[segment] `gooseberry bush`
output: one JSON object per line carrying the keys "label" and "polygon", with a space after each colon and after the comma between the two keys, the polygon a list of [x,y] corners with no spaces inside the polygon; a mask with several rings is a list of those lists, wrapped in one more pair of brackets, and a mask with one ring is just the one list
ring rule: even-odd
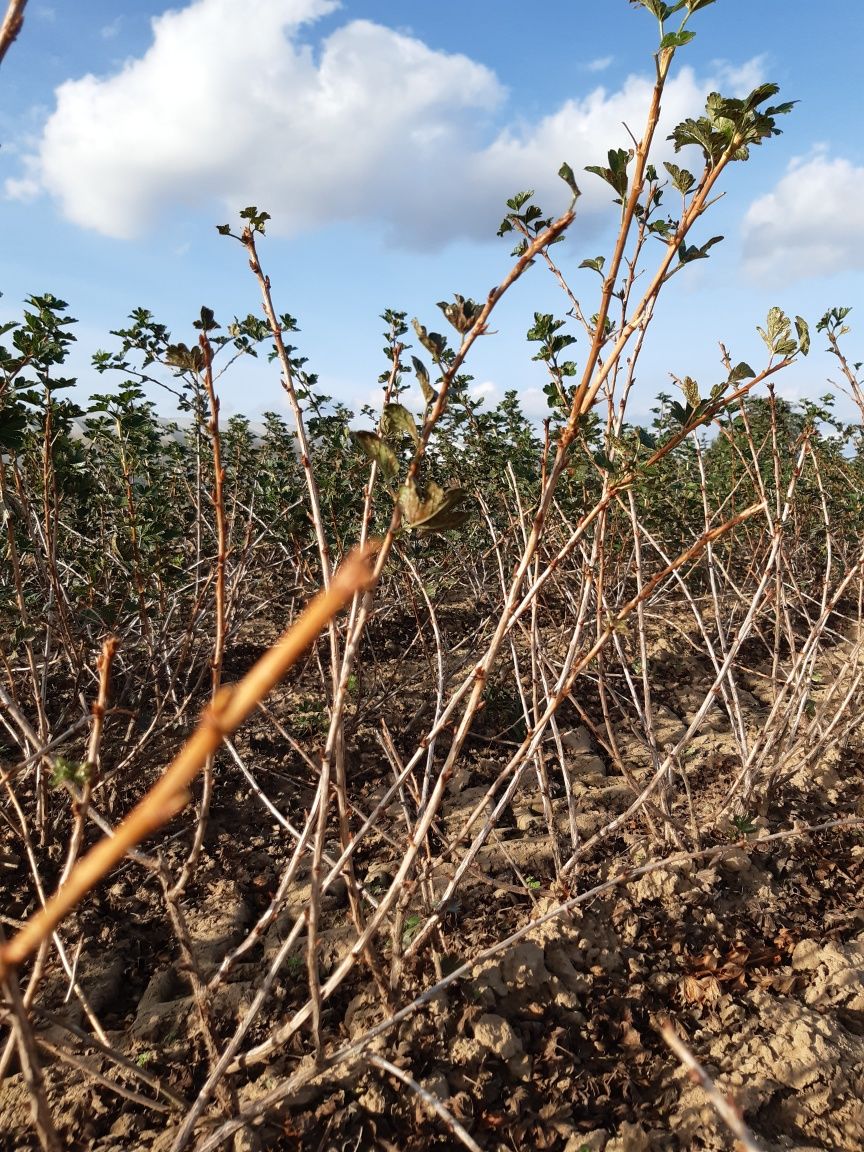
{"label": "gooseberry bush", "polygon": [[[175,1124],[173,1149],[218,1147],[242,1127],[278,1114],[315,1077],[340,1077],[349,1063],[382,1061],[403,1021],[522,937],[536,919],[568,915],[603,883],[709,854],[718,844],[794,827],[784,788],[846,753],[861,714],[862,426],[839,419],[833,405],[841,384],[864,416],[864,393],[846,347],[848,309],[832,308],[814,327],[836,357],[842,380],[817,402],[783,400],[774,385],[811,347],[808,323],[774,308],[757,322],[766,350],[753,367],[723,349],[709,385],[684,376],[643,427],[628,418],[638,366],[666,286],[722,241],[703,225],[731,169],[773,138],[791,107],[769,83],[740,98],[716,94],[670,134],[680,163],[653,163],[663,88],[706,0],[638,0],[659,25],[654,88],[641,131],[580,172],[561,164],[571,204],[552,218],[527,190],[505,201],[501,283],[477,300],[456,292],[419,318],[384,310],[380,407],[356,414],[330,397],[302,355],[299,322],[279,308],[265,268],[268,214],[253,206],[217,230],[246,256],[261,293],[261,313],[221,322],[203,306],[182,341],[141,307],[92,360],[101,385],[85,404],[70,400],[65,365],[75,336],[66,301],[35,294],[2,333],[0,376],[0,701],[8,831],[21,871],[8,922],[21,926],[149,788],[209,700],[211,722],[234,684],[359,546],[372,568],[271,701],[261,698],[253,726],[218,733],[191,804],[133,850],[125,865],[155,896],[193,998],[198,1031],[195,1081],[179,1093],[106,1033],[75,971],[98,948],[99,886],[21,955],[0,949],[8,988],[17,967],[23,993],[9,1002],[19,1029],[1,1054],[4,1069],[21,1050],[43,1147],[60,1147],[27,1033],[29,1013],[55,1010],[50,972],[61,971],[104,1058],[151,1094]],[[561,286],[561,311],[532,315],[525,356],[545,366],[548,415],[539,426],[525,416],[516,388],[491,407],[471,392],[471,351],[492,332],[495,307],[518,279],[547,274]],[[207,899],[208,862],[227,834],[229,870],[252,884],[262,847],[279,865],[253,915],[214,953],[203,948],[188,909]],[[219,389],[256,356],[268,357],[281,387],[261,421],[220,417]],[[580,183],[605,181],[618,230],[606,253],[578,256]],[[573,749],[581,739],[594,749],[593,770],[618,778],[628,797],[615,814],[597,814]],[[366,1027],[343,1027],[346,999],[367,983],[374,993]],[[217,1011],[240,965],[253,991],[232,1018]],[[476,928],[477,908],[493,890],[514,893],[508,913]],[[528,855],[514,833],[527,806],[537,815]],[[267,1089],[239,1100],[238,1087],[272,1065]],[[709,732],[722,733],[721,769],[707,769]],[[464,1144],[467,1130],[445,1110],[439,1120]]]}

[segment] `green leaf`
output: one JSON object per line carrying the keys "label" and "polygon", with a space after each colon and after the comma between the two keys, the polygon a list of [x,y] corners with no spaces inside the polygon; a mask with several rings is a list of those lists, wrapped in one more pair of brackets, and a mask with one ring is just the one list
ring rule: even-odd
{"label": "green leaf", "polygon": [[728,378],[728,382],[732,384],[738,383],[746,379],[754,378],[756,374],[750,366],[745,362],[739,362],[732,370]]}
{"label": "green leaf", "polygon": [[216,322],[213,310],[203,305],[200,310],[200,319],[193,322],[193,328],[206,332],[212,331],[222,327]]}
{"label": "green leaf", "polygon": [[584,268],[593,270],[597,272],[602,276],[605,262],[605,258],[603,255],[590,259],[585,259],[579,264],[579,268]]}
{"label": "green leaf", "polygon": [[18,450],[22,447],[27,424],[26,412],[23,407],[16,405],[11,405],[0,412],[0,448],[7,450]]}
{"label": "green leaf", "polygon": [[683,426],[686,425],[691,414],[690,410],[684,408],[678,401],[674,401],[669,404],[669,412],[673,419]]}
{"label": "green leaf", "polygon": [[420,342],[433,357],[438,361],[446,350],[447,345],[444,337],[439,334],[434,332],[431,333],[414,317],[412,324]]}
{"label": "green leaf", "polygon": [[614,472],[614,464],[611,460],[601,449],[593,453],[593,460],[597,467],[603,471],[608,472]]}
{"label": "green leaf", "polygon": [[672,48],[682,47],[691,42],[695,37],[696,33],[688,30],[666,33],[660,43],[660,50]]}
{"label": "green leaf", "polygon": [[627,193],[628,183],[627,166],[632,158],[633,153],[623,149],[613,149],[608,152],[609,168],[595,165],[586,166],[585,170],[599,176],[609,184],[616,192],[619,198],[623,199]]}
{"label": "green leaf", "polygon": [[700,397],[699,388],[697,382],[689,376],[685,376],[681,382],[681,387],[689,407],[694,409],[700,404]]}
{"label": "green leaf", "polygon": [[[792,324],[789,318],[780,308],[775,306],[769,310],[765,330],[757,326],[757,330],[771,353],[785,357],[792,355],[798,350],[799,344],[791,335]],[[807,335],[809,342],[809,331]]]}
{"label": "green leaf", "polygon": [[386,404],[383,411],[381,421],[381,432],[384,437],[392,437],[400,433],[407,434],[417,446],[420,442],[420,438],[413,415],[403,405],[396,403]]}
{"label": "green leaf", "polygon": [[254,232],[265,234],[265,224],[271,218],[269,213],[265,211],[259,212],[256,206],[248,206],[239,213],[241,219],[249,220],[249,228]]}
{"label": "green leaf", "polygon": [[392,448],[378,435],[369,431],[357,431],[352,434],[355,440],[360,446],[367,456],[377,464],[388,479],[395,477],[399,470],[399,462]]}
{"label": "green leaf", "polygon": [[573,195],[574,199],[579,197],[581,194],[575,180],[575,176],[572,168],[568,163],[563,162],[558,172],[559,177],[568,185]]}
{"label": "green leaf", "polygon": [[398,500],[406,526],[412,530],[422,534],[445,531],[459,526],[471,516],[471,510],[457,507],[466,498],[467,492],[458,486],[444,491],[432,480],[427,485],[425,499],[419,496],[413,479],[399,487]]}
{"label": "green leaf", "polygon": [[165,363],[180,370],[195,373],[200,372],[204,366],[204,356],[201,348],[197,344],[190,349],[183,343],[168,345],[165,355]]}
{"label": "green leaf", "polygon": [[514,197],[506,202],[508,208],[515,212],[519,211],[534,195],[534,189],[518,192]]}
{"label": "green leaf", "polygon": [[66,782],[82,786],[86,783],[91,767],[88,762],[76,762],[58,755],[54,760],[51,776],[51,787],[56,788],[62,787]]}
{"label": "green leaf", "polygon": [[481,306],[470,298],[466,299],[458,293],[454,295],[454,304],[443,301],[436,303],[447,319],[462,335],[472,328],[481,310]]}
{"label": "green leaf", "polygon": [[654,16],[657,20],[661,22],[669,16],[673,10],[670,6],[661,0],[630,0],[631,4],[642,6]]}
{"label": "green leaf", "polygon": [[795,320],[795,326],[798,339],[798,350],[804,356],[808,355],[811,343],[808,323],[801,317],[796,315]]}
{"label": "green leaf", "polygon": [[663,163],[672,180],[674,187],[685,196],[695,184],[695,176],[686,169],[672,163],[664,161]]}
{"label": "green leaf", "polygon": [[412,363],[426,404],[432,404],[437,398],[437,392],[431,387],[429,373],[422,361],[412,355]]}
{"label": "green leaf", "polygon": [[710,249],[724,239],[723,235],[719,235],[711,238],[704,244],[700,246],[693,245],[689,247],[683,240],[678,249],[678,256],[681,264],[685,264],[701,259],[707,259]]}
{"label": "green leaf", "polygon": [[650,223],[648,227],[649,232],[659,237],[664,240],[668,240],[678,227],[678,222],[667,220],[655,220]]}
{"label": "green leaf", "polygon": [[842,321],[848,316],[851,311],[851,307],[834,307],[825,313],[820,319],[817,324],[817,331],[822,332],[827,331],[831,329],[835,335],[845,335],[849,330],[848,326],[842,324]]}

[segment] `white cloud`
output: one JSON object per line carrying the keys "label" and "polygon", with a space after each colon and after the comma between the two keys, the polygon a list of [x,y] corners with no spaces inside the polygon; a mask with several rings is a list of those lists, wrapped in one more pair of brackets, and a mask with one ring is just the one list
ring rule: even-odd
{"label": "white cloud", "polygon": [[113,40],[119,35],[123,21],[122,15],[119,15],[111,21],[100,28],[100,36],[106,40]]}
{"label": "white cloud", "polygon": [[[36,174],[26,174],[19,178],[9,178],[5,183],[5,191],[8,198],[12,200],[28,201],[39,195],[42,186]],[[24,165],[28,170],[32,166]]]}
{"label": "white cloud", "polygon": [[847,159],[819,153],[807,159],[800,158],[792,162],[772,192],[754,201],[746,214],[743,227],[744,265],[749,274],[760,282],[771,283],[864,268],[864,167],[854,165]]}
{"label": "white cloud", "polygon": [[727,61],[721,60],[714,61],[712,65],[718,87],[725,93],[740,97],[747,94],[764,81],[768,56],[761,54],[747,60],[739,65],[734,65]]}
{"label": "white cloud", "polygon": [[614,58],[611,54],[593,59],[585,65],[587,70],[594,73],[605,71],[612,63]]}
{"label": "white cloud", "polygon": [[[629,145],[622,120],[638,135],[651,89],[650,78],[631,77],[615,92],[600,88],[534,122],[513,122],[502,130],[507,92],[491,70],[465,56],[436,51],[414,38],[362,19],[342,24],[313,49],[304,39],[306,26],[337,9],[337,0],[198,0],[154,19],[150,49],[106,78],[90,75],[61,84],[37,148],[23,158],[21,175],[6,182],[7,196],[31,196],[37,187],[56,199],[64,215],[78,225],[121,239],[141,235],[171,212],[184,209],[206,213],[215,221],[252,202],[272,212],[272,230],[292,234],[340,221],[383,226],[394,243],[431,249],[459,237],[492,237],[506,199],[520,188],[533,187],[547,212],[565,207],[568,193],[555,174],[564,159],[576,169],[602,161],[609,147]],[[726,66],[717,64],[714,77],[698,78],[684,67],[668,85],[657,141],[663,141],[658,159],[672,154],[663,138],[675,122],[700,107]],[[608,207],[612,192],[593,176],[582,175],[581,217]],[[749,81],[759,68],[753,64],[740,71]]]}
{"label": "white cloud", "polygon": [[[641,132],[645,109],[649,106],[653,83],[647,77],[629,76],[619,90],[611,92],[600,86],[580,100],[568,100],[556,111],[536,122],[503,131],[489,146],[471,159],[475,181],[484,187],[505,188],[535,186],[540,197],[556,194],[556,201],[565,196],[553,176],[563,159],[569,161],[577,174],[586,164],[605,162],[609,147],[630,145],[631,141],[622,127],[625,123],[637,137]],[[673,156],[673,148],[665,139],[672,125],[702,106],[709,84],[698,81],[691,68],[683,68],[667,86],[663,103],[663,115],[655,137],[655,159]],[[579,212],[595,210],[608,205],[613,195],[610,189],[595,176],[583,173],[576,178],[584,195],[579,203]]]}
{"label": "white cloud", "polygon": [[472,384],[469,390],[474,400],[484,400],[493,408],[498,402],[498,385],[491,380],[480,380],[476,384]]}

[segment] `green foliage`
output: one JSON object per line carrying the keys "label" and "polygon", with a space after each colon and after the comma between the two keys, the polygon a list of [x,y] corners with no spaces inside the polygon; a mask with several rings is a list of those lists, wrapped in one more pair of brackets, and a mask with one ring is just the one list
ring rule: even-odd
{"label": "green foliage", "polygon": [[92,767],[87,763],[78,763],[61,756],[54,758],[51,779],[51,786],[58,789],[66,784],[71,784],[80,787],[86,783]]}
{"label": "green foliage", "polygon": [[383,437],[372,432],[360,430],[354,433],[354,437],[366,455],[378,465],[387,479],[395,478],[399,470],[399,462],[396,454]]}
{"label": "green foliage", "polygon": [[[464,334],[473,327],[481,310],[481,305],[456,293],[454,297],[454,303],[439,302],[437,306],[441,309],[449,323],[460,333]],[[418,330],[418,338],[421,338]]]}
{"label": "green foliage", "polygon": [[733,830],[740,836],[750,835],[758,831],[757,827],[753,822],[753,814],[749,813],[742,813],[734,816],[730,820],[730,824]]}
{"label": "green foliage", "polygon": [[817,331],[822,332],[828,332],[839,337],[846,334],[851,330],[843,322],[852,309],[848,307],[838,308],[836,307],[831,309],[822,316],[817,324]]}
{"label": "green foliage", "polygon": [[[525,238],[512,250],[511,256],[518,257],[523,255],[532,240],[548,229],[553,220],[537,205],[532,203],[534,190],[526,190],[518,193],[506,202],[509,211],[500,225],[497,234],[500,238],[515,230]],[[570,184],[572,172],[569,165],[564,165],[559,173],[571,187],[571,191],[575,186],[575,180]],[[563,239],[562,235],[552,241],[553,245]],[[578,194],[577,188],[573,196]]]}
{"label": "green foliage", "polygon": [[614,203],[622,203],[627,194],[629,181],[627,172],[627,168],[634,155],[633,149],[627,150],[618,148],[608,151],[608,167],[595,165],[586,166],[586,171],[597,175],[612,187],[617,194]]}
{"label": "green foliage", "polygon": [[674,186],[685,197],[691,190],[695,183],[695,177],[691,172],[672,163],[664,161],[664,166],[671,178]]}
{"label": "green foliage", "polygon": [[[580,301],[568,290],[567,316],[536,310],[526,332],[531,360],[544,366],[548,417],[541,429],[527,416],[516,388],[492,406],[478,395],[449,337],[394,309],[385,309],[380,407],[363,409],[367,427],[357,430],[353,412],[327,395],[296,345],[298,322],[287,312],[275,317],[308,436],[308,461],[302,460],[296,433],[279,412],[266,412],[258,426],[235,415],[221,429],[227,520],[228,634],[239,631],[249,597],[286,616],[318,585],[315,528],[303,471],[306,463],[317,478],[321,531],[333,562],[357,542],[359,527],[381,536],[398,520],[401,550],[416,564],[422,586],[442,595],[484,562],[487,529],[504,567],[514,565],[553,469],[556,487],[538,524],[551,557],[579,530],[586,557],[602,530],[604,572],[620,591],[631,589],[633,536],[623,496],[632,496],[640,523],[665,552],[677,556],[712,523],[758,501],[780,508],[795,479],[787,547],[802,594],[816,595],[820,573],[862,535],[864,438],[859,428],[835,417],[832,395],[797,405],[748,392],[756,370],[742,361],[702,384],[683,374],[678,398],[661,395],[649,427],[634,427],[615,406],[635,338],[611,366],[594,408],[571,421],[576,378],[592,369],[573,358],[580,323],[594,354],[613,355],[610,341],[642,336],[652,311],[634,319],[635,286],[659,238],[666,269],[658,284],[708,256],[723,237],[688,234],[722,166],[779,133],[777,121],[793,104],[773,102],[777,86],[765,83],[741,100],[710,94],[702,116],[682,121],[671,134],[676,150],[698,148],[705,170],[664,162],[665,176],[635,147],[609,147],[604,162],[586,167],[609,186],[632,243],[622,259],[615,249],[561,261],[561,282],[574,267],[598,274],[581,278],[597,296]],[[26,298],[20,319],[0,327],[0,475],[5,556],[10,560],[0,571],[0,619],[6,668],[37,667],[38,652],[48,653],[35,696],[51,701],[55,718],[74,714],[95,652],[110,631],[124,640],[115,696],[135,716],[158,696],[183,713],[209,671],[212,572],[217,560],[212,419],[205,384],[210,349],[217,376],[248,356],[278,355],[269,319],[252,313],[220,322],[211,307],[201,306],[184,332],[173,333],[146,308],[136,308],[92,361],[105,386],[79,405],[62,394],[74,381],[64,373],[76,325],[64,301],[45,293]],[[658,84],[673,54],[692,40],[689,19],[714,0],[632,0],[659,24]],[[807,322],[772,307],[760,332],[768,352],[768,371],[810,350]],[[507,200],[499,236],[515,234],[517,258],[554,223],[527,189]],[[494,293],[476,301],[457,292],[436,304],[461,344],[495,303]],[[244,244],[266,234],[270,214],[251,205],[217,231]],[[816,325],[838,357],[850,309],[834,307]],[[328,712],[309,705],[300,721],[316,737],[327,726]],[[580,193],[572,167],[564,162],[557,172],[576,202]],[[731,564],[737,545],[732,536],[717,543],[715,554]],[[158,415],[154,396],[169,397],[175,414],[169,422]],[[424,400],[415,412],[408,397],[412,371]],[[663,197],[677,191],[680,219],[667,215]],[[834,516],[831,548],[827,546],[822,501]],[[64,779],[79,781],[82,766],[70,759]],[[793,475],[803,443],[811,454]],[[587,517],[606,499],[596,525]],[[597,618],[615,620],[612,603]]]}
{"label": "green foliage", "polygon": [[724,157],[734,161],[748,160],[750,147],[761,144],[767,138],[781,133],[776,124],[776,117],[788,113],[794,105],[795,101],[769,106],[760,110],[759,106],[779,92],[777,84],[766,83],[757,87],[745,99],[727,98],[715,92],[710,93],[706,102],[706,115],[697,119],[688,118],[681,122],[669,136],[677,152],[688,145],[694,145],[701,149],[707,168],[715,168]]}
{"label": "green foliage", "polygon": [[[778,307],[772,307],[769,311],[765,329],[757,326],[757,330],[762,338],[768,349],[773,355],[786,356],[792,356],[798,349],[798,342],[791,337],[791,321]],[[807,348],[809,349],[809,334],[806,333],[806,324],[803,330],[805,334]],[[800,318],[796,318],[796,324],[803,324]]]}
{"label": "green foliage", "polygon": [[[0,354],[0,675],[15,703],[3,725],[25,761],[7,779],[20,793],[28,822],[62,863],[70,812],[98,757],[101,778],[89,816],[115,815],[118,784],[136,793],[164,753],[221,681],[228,685],[297,615],[358,540],[375,541],[381,583],[335,620],[233,747],[243,779],[226,760],[210,777],[201,803],[161,862],[183,868],[172,901],[205,857],[229,856],[239,877],[253,875],[262,837],[231,840],[231,815],[255,793],[313,852],[308,955],[299,942],[286,958],[290,998],[322,991],[312,972],[330,927],[377,930],[350,954],[375,968],[431,935],[435,965],[422,952],[390,967],[394,1006],[464,961],[455,886],[469,865],[524,900],[547,882],[517,869],[521,889],[499,867],[531,789],[547,819],[556,894],[572,889],[588,834],[577,826],[580,768],[564,761],[564,723],[577,716],[638,793],[651,780],[652,804],[590,837],[590,873],[626,880],[628,843],[636,862],[667,848],[705,850],[758,831],[752,811],[768,811],[772,787],[817,739],[839,750],[856,717],[826,716],[842,646],[836,622],[856,619],[864,519],[864,433],[834,411],[834,394],[794,403],[776,396],[773,377],[811,346],[807,322],[772,307],[760,332],[767,350],[755,366],[723,356],[714,377],[673,376],[679,394],[659,396],[647,427],[632,422],[630,402],[660,292],[723,239],[692,235],[727,164],[777,132],[773,84],[741,101],[710,95],[705,114],[674,129],[675,148],[698,147],[705,168],[650,164],[650,138],[669,63],[694,37],[686,22],[714,0],[631,0],[658,21],[657,85],[644,138],[588,167],[615,196],[619,229],[604,253],[541,253],[567,298],[559,312],[529,309],[520,386],[542,375],[548,410],[542,423],[530,419],[516,387],[491,404],[468,372],[468,354],[504,292],[529,269],[526,254],[553,224],[561,239],[580,193],[570,164],[558,169],[573,202],[555,223],[525,190],[510,198],[499,235],[516,234],[515,260],[480,303],[458,293],[437,305],[457,339],[385,308],[379,403],[356,414],[327,394],[297,345],[298,320],[274,311],[256,245],[271,217],[253,205],[217,231],[241,243],[265,297],[265,314],[222,320],[206,305],[176,334],[139,307],[92,360],[102,388],[79,406],[62,395],[74,321],[53,295],[28,297],[20,320],[2,326]],[[292,413],[221,419],[212,377],[234,372],[263,349],[277,363]],[[704,742],[672,736],[660,709],[692,716],[691,690],[705,675],[714,682],[703,699],[730,713],[720,771],[704,769]],[[84,731],[98,653],[109,635],[118,639],[102,731]],[[290,1059],[334,1050],[333,1011],[351,995],[346,983],[308,1034],[291,1037]],[[818,323],[863,413],[864,397],[841,345],[849,309],[833,308]],[[469,823],[437,806],[460,790]],[[821,685],[817,643],[829,635],[833,652]],[[45,794],[43,764],[59,748],[50,781],[59,795]],[[326,897],[323,864],[346,898]],[[667,214],[663,197],[676,191],[679,219]],[[171,397],[171,420],[160,417],[155,398]],[[564,869],[568,824],[576,874]],[[763,687],[775,697],[757,725]],[[485,854],[495,825],[506,834]],[[513,907],[498,922],[511,933]],[[575,360],[580,327],[586,351]],[[322,753],[334,771],[316,770]]]}
{"label": "green foliage", "polygon": [[544,388],[549,406],[552,410],[566,416],[570,406],[570,394],[564,382],[565,378],[571,378],[576,375],[577,367],[575,362],[561,358],[561,352],[576,343],[576,337],[560,331],[565,325],[565,320],[557,320],[550,314],[534,312],[534,325],[528,331],[526,337],[529,342],[538,342],[541,346],[532,359],[546,363],[552,380]]}

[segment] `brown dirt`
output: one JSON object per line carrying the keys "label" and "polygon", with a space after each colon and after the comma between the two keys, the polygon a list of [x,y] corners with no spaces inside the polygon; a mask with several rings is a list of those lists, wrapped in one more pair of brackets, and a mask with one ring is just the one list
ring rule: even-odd
{"label": "brown dirt", "polygon": [[[864,775],[860,750],[851,744],[840,761],[788,778],[739,846],[713,836],[713,856],[653,871],[531,931],[502,955],[483,961],[373,1046],[434,1094],[489,1152],[594,1152],[676,1152],[730,1149],[734,1141],[657,1033],[669,1017],[723,1091],[733,1095],[764,1152],[859,1152],[864,1142],[864,837],[859,826],[773,840],[768,833],[844,813],[864,815]],[[137,1067],[191,1101],[208,1072],[197,1014],[156,883],[127,862],[79,910],[63,931],[71,952],[82,942],[77,976],[113,1047],[134,1065],[126,1072],[92,1044],[90,1026],[59,965],[51,961],[34,1008],[49,1099],[65,1147],[90,1152],[167,1152],[183,1112],[162,1101],[163,1112],[116,1094],[112,1082],[153,1101],[156,1093],[133,1075]],[[646,827],[639,817],[624,824],[566,888],[554,881],[552,853],[535,779],[525,784],[455,896],[434,945],[439,973],[448,971],[576,893],[647,859]],[[205,981],[268,905],[293,845],[226,757],[220,773],[205,851],[184,905],[199,967]],[[237,1135],[233,1149],[450,1149],[460,1145],[407,1088],[361,1061],[306,1086],[261,1128]],[[589,836],[626,808],[634,796],[586,728],[572,723],[567,748],[580,835]],[[280,914],[213,997],[211,1014],[216,1038],[226,1042],[255,994],[258,980],[308,897],[308,872],[290,890]],[[313,797],[308,771],[260,716],[243,731],[237,746],[276,805],[299,824]],[[488,737],[504,727],[491,707],[476,747],[451,780],[439,834],[455,829],[479,802],[506,759],[507,747]],[[362,1034],[387,1014],[367,972],[358,969],[325,1008],[325,1024],[331,1048]],[[729,741],[722,719],[709,719],[686,764],[690,787],[706,810],[729,784]],[[350,735],[352,786],[359,812],[371,810],[388,771],[368,721],[357,714]],[[246,1046],[256,1043],[306,999],[303,939],[289,956]],[[37,1149],[23,1078],[14,1066],[0,1088],[0,1149]],[[233,1077],[237,1105],[260,1097],[310,1056],[305,1035],[265,1064]],[[357,860],[357,876],[374,892],[383,890],[396,870],[399,805]],[[4,906],[14,922],[33,907],[21,845],[6,831],[0,845]],[[683,686],[697,684],[705,669],[679,667],[656,719],[661,741],[671,741],[701,700]],[[326,974],[354,939],[343,883],[325,896],[321,964]],[[302,717],[304,746],[313,748],[320,726],[311,695],[297,685],[279,691],[270,705],[279,717]],[[399,999],[405,1003],[436,980],[432,954],[423,950],[407,963]],[[649,769],[643,744],[622,730],[620,748],[638,778]],[[189,847],[188,824],[162,845],[167,862],[177,868]],[[423,697],[409,694],[392,704],[394,732],[415,715]],[[764,713],[757,676],[743,706],[754,725]],[[554,812],[563,837],[570,826],[566,803],[556,795]],[[437,894],[450,874],[444,867],[429,881]],[[58,1058],[70,1053],[102,1080]],[[411,921],[405,918],[403,944],[411,943]]]}

